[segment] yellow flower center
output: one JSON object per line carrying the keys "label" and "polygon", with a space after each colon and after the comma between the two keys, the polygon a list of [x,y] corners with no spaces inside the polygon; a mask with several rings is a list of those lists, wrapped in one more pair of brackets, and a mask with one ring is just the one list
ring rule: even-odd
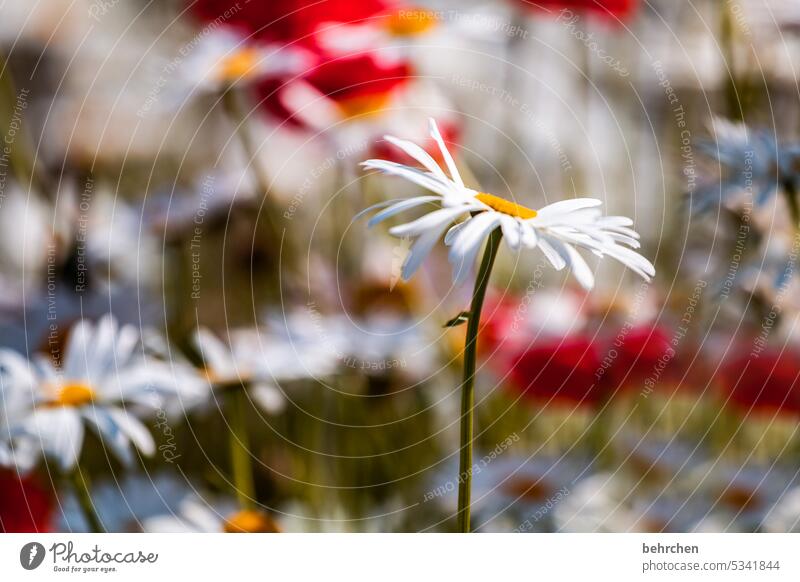
{"label": "yellow flower center", "polygon": [[228,517],[224,522],[223,531],[226,533],[279,533],[280,530],[272,519],[265,513],[254,510],[241,510]]}
{"label": "yellow flower center", "polygon": [[259,51],[252,47],[245,47],[224,58],[219,65],[218,76],[222,81],[233,81],[250,76],[255,72],[260,59],[260,55]]}
{"label": "yellow flower center", "polygon": [[348,118],[359,116],[372,115],[380,112],[386,108],[390,99],[390,93],[386,92],[372,95],[359,96],[343,99],[337,102],[338,107],[344,116]]}
{"label": "yellow flower center", "polygon": [[435,26],[436,20],[436,14],[430,11],[418,8],[408,9],[397,10],[387,17],[386,23],[386,27],[390,34],[397,36],[411,36],[420,34],[426,32]]}
{"label": "yellow flower center", "polygon": [[94,390],[87,383],[77,382],[63,384],[60,388],[57,393],[56,397],[52,400],[51,405],[56,406],[78,407],[89,404],[93,401],[95,394]]}
{"label": "yellow flower center", "polygon": [[537,216],[537,212],[534,210],[491,194],[480,192],[474,197],[479,201],[488,206],[494,210],[510,216],[522,219],[529,219]]}

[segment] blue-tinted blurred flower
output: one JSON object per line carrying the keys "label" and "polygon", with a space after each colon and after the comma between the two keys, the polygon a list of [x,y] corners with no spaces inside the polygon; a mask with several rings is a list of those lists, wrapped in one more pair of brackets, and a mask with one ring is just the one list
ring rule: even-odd
{"label": "blue-tinted blurred flower", "polygon": [[703,184],[694,192],[690,203],[693,211],[699,213],[721,205],[734,206],[750,203],[762,207],[777,192],[782,189],[793,195],[800,186],[800,143],[781,144],[774,133],[763,129],[752,129],[743,124],[717,118],[713,122],[713,129],[716,139],[699,140],[696,145],[701,152],[719,164],[720,172],[719,178]]}

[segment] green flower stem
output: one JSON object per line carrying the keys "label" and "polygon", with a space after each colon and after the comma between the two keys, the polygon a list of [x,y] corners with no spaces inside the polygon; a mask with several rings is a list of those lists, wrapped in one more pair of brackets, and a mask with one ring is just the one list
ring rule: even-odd
{"label": "green flower stem", "polygon": [[473,428],[474,387],[477,341],[481,313],[488,284],[502,236],[501,228],[496,228],[489,237],[479,269],[474,289],[466,334],[462,388],[460,438],[459,486],[458,507],[458,531],[464,533],[470,532],[470,518],[472,463]]}
{"label": "green flower stem", "polygon": [[240,388],[229,390],[227,416],[230,424],[229,439],[232,475],[237,497],[242,507],[251,508],[255,502],[255,492],[252,460],[249,447],[249,437],[247,429],[247,410],[248,398],[246,390]]}
{"label": "green flower stem", "polygon": [[70,476],[80,508],[90,528],[93,533],[104,533],[105,531],[97,513],[89,491],[89,486],[86,477],[81,473],[80,469],[77,467],[71,471]]}
{"label": "green flower stem", "polygon": [[223,91],[221,98],[224,110],[235,127],[235,131],[247,159],[247,163],[262,197],[264,208],[267,212],[264,213],[269,226],[277,233],[277,228],[272,214],[275,210],[270,193],[270,181],[258,156],[258,149],[257,144],[247,125],[248,113],[240,102],[237,90],[231,86]]}

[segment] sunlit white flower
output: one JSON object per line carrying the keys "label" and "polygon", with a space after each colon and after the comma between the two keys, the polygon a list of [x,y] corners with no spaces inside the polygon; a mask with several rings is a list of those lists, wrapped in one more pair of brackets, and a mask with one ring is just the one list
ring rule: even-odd
{"label": "sunlit white flower", "polygon": [[205,372],[212,385],[225,387],[245,383],[251,397],[265,412],[276,413],[285,408],[286,400],[281,388],[281,383],[307,378],[314,378],[331,374],[334,369],[334,355],[318,345],[310,345],[305,338],[297,334],[281,336],[273,332],[254,328],[230,330],[227,344],[207,329],[201,328],[195,332],[194,341],[206,365]]}
{"label": "sunlit white flower", "polygon": [[143,520],[142,525],[144,531],[148,533],[275,533],[280,531],[279,527],[267,512],[250,509],[241,510],[231,501],[223,501],[212,504],[197,496],[190,496],[180,502],[176,512],[155,516]]}
{"label": "sunlit white flower", "polygon": [[362,163],[363,167],[403,178],[429,190],[432,194],[376,205],[367,210],[385,207],[369,221],[372,226],[403,211],[432,203],[438,207],[416,220],[390,229],[390,233],[399,237],[412,237],[415,241],[403,266],[403,277],[407,279],[413,275],[445,232],[445,244],[450,247],[450,260],[454,268],[455,283],[463,281],[469,273],[484,240],[497,228],[501,228],[506,244],[513,250],[539,248],[557,271],[569,266],[581,285],[588,289],[594,286],[594,274],[575,247],[584,248],[599,256],[611,256],[647,280],[656,273],[652,264],[629,247],[639,248],[638,234],[630,228],[632,221],[625,217],[600,215],[601,200],[586,198],[565,200],[534,210],[491,194],[474,190],[465,185],[435,123],[431,120],[431,135],[438,145],[449,176],[432,157],[416,144],[389,135],[385,138],[420,163],[424,168],[416,168],[384,160],[373,159]]}
{"label": "sunlit white flower", "polygon": [[[156,446],[146,426],[133,414],[134,410],[155,411],[169,398],[180,397],[183,390],[194,391],[195,386],[176,381],[172,371],[166,363],[143,359],[137,351],[139,336],[135,328],[128,326],[119,327],[111,316],[105,316],[96,325],[86,321],[79,322],[72,331],[58,367],[48,359],[39,358],[25,366],[16,365],[9,380],[30,394],[32,407],[29,415],[15,424],[15,434],[34,438],[39,449],[56,460],[65,471],[74,466],[80,453],[84,437],[84,422],[96,432],[104,446],[124,463],[133,461],[132,445],[148,456],[154,453]],[[3,352],[4,363],[13,360],[8,352]]]}
{"label": "sunlit white flower", "polygon": [[0,350],[0,466],[15,467],[22,472],[30,470],[38,460],[40,451],[34,439],[27,435],[20,434],[18,430],[21,422],[31,414],[33,404],[32,392],[15,380],[21,375],[26,373],[28,366],[28,361],[17,353],[10,350]]}
{"label": "sunlit white flower", "polygon": [[227,30],[220,29],[200,37],[187,58],[180,65],[180,70],[185,81],[196,84],[200,89],[211,91],[218,90],[232,84],[251,83],[261,79],[294,74],[310,64],[310,54],[299,49],[270,44],[253,43]]}
{"label": "sunlit white flower", "polygon": [[[106,531],[117,532],[140,532],[145,519],[162,515],[180,504],[184,500],[195,495],[195,485],[178,473],[170,471],[161,472],[131,473],[122,476],[116,475],[106,480],[93,482],[90,491],[92,501]],[[56,530],[66,532],[87,532],[91,530],[75,494],[68,490],[61,490],[59,497],[59,512]]]}
{"label": "sunlit white flower", "polygon": [[554,507],[553,518],[557,531],[579,533],[610,532],[678,532],[693,531],[697,519],[708,506],[699,500],[688,500],[666,495],[663,490],[648,490],[645,482],[620,470],[614,473],[604,472],[590,476],[569,489],[569,494]]}

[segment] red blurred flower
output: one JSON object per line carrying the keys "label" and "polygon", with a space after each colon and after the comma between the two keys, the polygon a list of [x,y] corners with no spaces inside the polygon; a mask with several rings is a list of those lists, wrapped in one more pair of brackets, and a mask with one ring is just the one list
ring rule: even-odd
{"label": "red blurred flower", "polygon": [[597,405],[604,401],[606,395],[604,387],[598,380],[597,373],[600,366],[600,359],[597,347],[589,338],[582,336],[571,336],[566,338],[542,342],[519,355],[511,371],[510,377],[513,386],[527,397],[543,404]]}
{"label": "red blurred flower", "polygon": [[393,10],[395,3],[385,0],[254,0],[246,3],[236,0],[197,0],[190,5],[194,13],[204,22],[225,25],[238,29],[247,36],[251,35],[262,40],[285,43],[297,43],[307,46],[316,47],[318,39],[316,35],[325,26],[339,23],[352,24],[362,23],[388,16]]}
{"label": "red blurred flower", "polygon": [[569,10],[577,13],[584,12],[589,12],[613,19],[617,18],[621,20],[627,19],[637,10],[638,0],[517,0],[517,3],[531,10],[556,14],[563,10]]}
{"label": "red blurred flower", "polygon": [[[381,110],[387,105],[395,90],[400,89],[412,78],[410,65],[404,61],[385,63],[369,54],[363,54],[358,56],[338,58],[321,62],[299,81],[306,83],[322,98],[327,98],[336,108],[336,116],[340,119],[373,113]],[[268,80],[256,86],[261,105],[268,113],[279,120],[295,126],[302,126],[306,125],[289,101],[288,86],[284,80]]]}
{"label": "red blurred flower", "polygon": [[53,504],[52,495],[40,485],[34,476],[19,477],[15,471],[3,469],[0,472],[0,531],[7,533],[47,532],[52,530]]}
{"label": "red blurred flower", "polygon": [[604,349],[601,362],[603,382],[607,384],[608,389],[612,394],[627,388],[643,389],[649,381],[662,382],[675,368],[675,353],[668,330],[660,327],[640,326],[627,331],[623,328]]}
{"label": "red blurred flower", "polygon": [[[342,26],[372,23],[389,31],[398,29],[395,16],[401,5],[385,0],[364,0],[357,2],[349,0],[276,0],[242,3],[231,0],[199,0],[192,5],[195,13],[207,22],[215,22],[237,29],[246,36],[251,36],[263,41],[304,48],[314,54],[317,61],[300,79],[323,97],[330,99],[342,119],[374,112],[384,108],[395,91],[412,78],[411,63],[401,59],[391,59],[367,49],[363,49],[348,53],[333,50],[322,41],[323,34]],[[297,115],[297,109],[289,99],[285,83],[295,81],[287,79],[270,79],[258,86],[258,94],[265,110],[278,119],[296,126],[306,125]]]}
{"label": "red blurred flower", "polygon": [[756,355],[746,355],[735,358],[724,364],[721,375],[723,392],[722,397],[728,401],[730,405],[744,413],[750,412],[772,414],[780,412],[794,416],[800,416],[800,387],[797,382],[800,377],[800,354],[793,351],[786,351],[780,353],[773,350]]}
{"label": "red blurred flower", "polygon": [[[403,164],[415,166],[419,163],[404,152],[393,146],[384,140],[380,140],[371,148],[370,156]],[[424,150],[440,164],[445,164],[441,152],[437,144],[429,134],[427,120],[424,120],[424,128],[420,128],[419,134],[426,137],[414,141],[422,146]],[[460,142],[461,133],[460,128],[456,123],[437,120],[437,124],[443,139],[451,150],[455,149],[454,145]],[[484,346],[479,345],[479,349],[483,350]]]}

